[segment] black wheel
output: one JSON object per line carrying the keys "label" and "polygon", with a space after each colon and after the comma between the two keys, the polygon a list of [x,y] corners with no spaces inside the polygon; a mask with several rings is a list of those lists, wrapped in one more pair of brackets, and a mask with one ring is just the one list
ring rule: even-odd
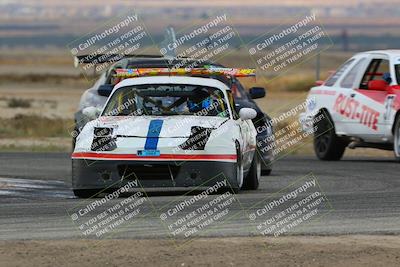
{"label": "black wheel", "polygon": [[259,181],[261,176],[261,163],[259,158],[257,154],[255,154],[253,159],[251,167],[244,181],[243,186],[242,188],[246,190],[254,190],[258,189],[259,185]]}
{"label": "black wheel", "polygon": [[[332,160],[332,161],[341,159],[348,143],[336,135],[334,126],[332,120],[324,112],[324,118],[319,121],[313,126],[316,127],[314,135],[314,150],[317,157],[322,160]],[[316,117],[317,117],[322,113],[318,113]]]}
{"label": "black wheel", "polygon": [[89,198],[97,196],[97,194],[102,190],[88,189],[73,189],[73,192],[76,197],[81,198]]}
{"label": "black wheel", "polygon": [[394,142],[393,142],[394,147],[393,147],[395,159],[398,162],[400,162],[400,115],[395,122],[394,131]]}

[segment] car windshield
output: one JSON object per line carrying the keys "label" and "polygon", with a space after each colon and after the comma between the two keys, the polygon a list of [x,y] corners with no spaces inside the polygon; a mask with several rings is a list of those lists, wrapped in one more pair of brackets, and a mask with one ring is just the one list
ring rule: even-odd
{"label": "car windshield", "polygon": [[120,88],[112,94],[104,110],[102,116],[131,116],[152,115],[156,116],[175,115],[189,115],[229,117],[229,113],[223,92],[216,88],[194,85],[172,84],[147,84],[145,85],[139,85]]}

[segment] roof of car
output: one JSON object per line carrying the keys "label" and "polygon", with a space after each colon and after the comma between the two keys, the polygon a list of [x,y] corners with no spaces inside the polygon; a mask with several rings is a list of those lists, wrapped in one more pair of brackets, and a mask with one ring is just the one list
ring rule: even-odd
{"label": "roof of car", "polygon": [[390,49],[386,50],[377,50],[367,51],[359,53],[357,54],[384,54],[390,57],[393,56],[400,56],[400,49]]}
{"label": "roof of car", "polygon": [[183,76],[150,76],[152,77],[147,77],[131,78],[125,79],[120,82],[114,87],[113,92],[118,89],[122,87],[130,86],[134,85],[151,84],[181,84],[198,85],[217,88],[224,91],[228,91],[231,89],[227,85],[215,79],[195,77]]}

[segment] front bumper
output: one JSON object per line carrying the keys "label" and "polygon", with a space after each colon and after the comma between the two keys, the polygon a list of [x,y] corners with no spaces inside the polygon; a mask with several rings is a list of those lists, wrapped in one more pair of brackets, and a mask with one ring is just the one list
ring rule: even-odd
{"label": "front bumper", "polygon": [[73,189],[114,189],[125,185],[131,181],[138,181],[138,189],[145,188],[149,188],[166,187],[170,188],[177,187],[188,187],[213,186],[217,182],[226,179],[231,188],[237,188],[236,173],[236,163],[229,162],[209,161],[146,161],[124,160],[102,160],[72,159],[72,185]]}

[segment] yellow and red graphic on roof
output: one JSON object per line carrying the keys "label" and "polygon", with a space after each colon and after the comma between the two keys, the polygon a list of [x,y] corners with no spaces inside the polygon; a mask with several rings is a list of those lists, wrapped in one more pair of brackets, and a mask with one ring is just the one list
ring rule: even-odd
{"label": "yellow and red graphic on roof", "polygon": [[202,68],[147,68],[125,69],[116,69],[115,77],[125,78],[129,78],[145,76],[149,76],[168,75],[172,76],[177,75],[219,75],[239,77],[256,77],[255,69],[249,68],[236,68],[214,67],[206,66]]}

